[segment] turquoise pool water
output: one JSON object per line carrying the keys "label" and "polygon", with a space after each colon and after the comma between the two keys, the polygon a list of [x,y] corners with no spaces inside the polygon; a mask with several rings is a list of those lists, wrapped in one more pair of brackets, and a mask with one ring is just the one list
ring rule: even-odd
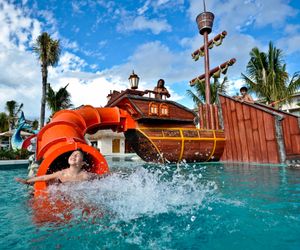
{"label": "turquoise pool water", "polygon": [[26,177],[26,168],[0,168],[0,249],[149,249],[300,249],[300,171],[278,166],[266,166],[223,164],[186,164],[165,166],[148,164],[138,161],[132,161],[116,158],[107,160],[111,166],[112,174],[104,179],[79,184],[52,186],[49,191],[49,198],[52,208],[59,207],[57,200],[62,200],[67,204],[67,208],[53,212],[53,210],[41,211],[35,206],[28,188],[13,181],[14,176]]}

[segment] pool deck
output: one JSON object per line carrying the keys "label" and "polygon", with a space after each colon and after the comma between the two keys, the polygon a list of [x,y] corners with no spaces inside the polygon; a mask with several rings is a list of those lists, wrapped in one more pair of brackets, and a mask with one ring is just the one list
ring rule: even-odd
{"label": "pool deck", "polygon": [[4,166],[11,165],[15,165],[28,164],[28,159],[25,159],[21,160],[0,160],[0,166],[6,165]]}
{"label": "pool deck", "polygon": [[[0,160],[0,168],[1,166],[16,165],[25,165],[29,163],[28,159],[24,159],[20,160]],[[132,160],[142,160],[134,153],[126,153],[128,154],[116,153],[118,154],[113,154],[105,155],[103,156],[111,157],[130,158]]]}

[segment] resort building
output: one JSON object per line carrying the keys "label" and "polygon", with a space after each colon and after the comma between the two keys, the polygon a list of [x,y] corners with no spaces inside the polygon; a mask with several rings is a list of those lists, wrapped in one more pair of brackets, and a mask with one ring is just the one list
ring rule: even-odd
{"label": "resort building", "polygon": [[90,143],[93,147],[97,148],[103,155],[118,154],[130,153],[131,151],[127,145],[125,138],[123,133],[120,133],[114,132],[110,130],[100,130],[96,132],[96,133],[92,135],[86,134],[85,137]]}
{"label": "resort building", "polygon": [[284,103],[281,108],[282,111],[285,111],[292,114],[300,116],[300,93],[295,93],[292,98],[290,103]]}

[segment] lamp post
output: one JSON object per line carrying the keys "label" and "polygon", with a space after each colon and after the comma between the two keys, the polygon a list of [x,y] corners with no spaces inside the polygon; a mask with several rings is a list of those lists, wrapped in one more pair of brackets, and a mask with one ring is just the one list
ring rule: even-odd
{"label": "lamp post", "polygon": [[204,52],[205,72],[205,90],[206,104],[210,104],[210,83],[209,66],[209,62],[208,41],[208,34],[211,33],[214,19],[214,14],[206,11],[205,2],[204,0],[204,12],[200,13],[197,17],[196,20],[200,34],[204,36]]}
{"label": "lamp post", "polygon": [[128,79],[129,79],[129,84],[130,82],[131,89],[136,90],[138,87],[139,82],[139,78],[137,74],[134,73],[134,70],[131,75],[130,75]]}

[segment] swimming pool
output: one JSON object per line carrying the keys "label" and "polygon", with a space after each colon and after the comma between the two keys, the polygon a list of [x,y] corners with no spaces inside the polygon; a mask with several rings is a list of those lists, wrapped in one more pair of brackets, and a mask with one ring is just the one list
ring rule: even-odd
{"label": "swimming pool", "polygon": [[158,165],[146,164],[140,161],[132,161],[121,158],[109,158],[108,162],[113,173],[104,179],[77,184],[54,186],[49,189],[50,200],[66,199],[73,204],[67,211],[69,218],[59,214],[61,221],[38,221],[36,212],[32,205],[32,200],[28,188],[13,181],[14,176],[26,177],[27,168],[0,168],[0,249],[150,249],[300,249],[300,171],[278,166],[265,166],[234,164],[204,164]]}

